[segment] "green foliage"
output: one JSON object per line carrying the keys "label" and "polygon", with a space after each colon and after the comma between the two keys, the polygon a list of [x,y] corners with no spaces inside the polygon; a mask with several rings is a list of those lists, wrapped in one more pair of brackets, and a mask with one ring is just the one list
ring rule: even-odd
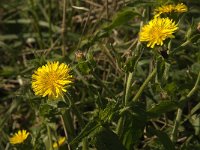
{"label": "green foliage", "polygon": [[115,133],[108,129],[104,127],[99,127],[101,128],[96,129],[96,133],[95,133],[94,137],[93,141],[94,139],[95,146],[97,149],[98,150],[109,150],[113,149],[118,150],[125,150],[124,146],[121,143],[118,137]]}
{"label": "green foliage", "polygon": [[113,19],[111,24],[107,25],[109,26],[104,27],[104,30],[111,30],[121,25],[126,24],[131,20],[135,18],[134,17],[138,16],[141,17],[141,16],[140,14],[135,12],[133,9],[134,8],[129,7],[131,8],[126,8],[122,11],[117,14],[116,15]]}
{"label": "green foliage", "polygon": [[100,126],[102,125],[98,124],[99,123],[95,121],[92,121],[88,122],[88,123],[77,137],[70,142],[71,145],[72,143],[72,145],[76,143],[76,144],[82,140],[84,138],[95,132],[96,129],[100,128]]}
{"label": "green foliage", "polygon": [[[177,4],[181,1],[173,0],[166,1],[162,0],[97,0],[91,1],[69,0],[54,1],[40,0],[15,1],[7,0],[1,0],[0,5],[0,98],[0,135],[0,149],[17,150],[73,149],[80,149],[87,150],[91,149],[104,150],[149,150],[200,149],[199,141],[200,125],[199,111],[200,107],[200,50],[200,4],[197,0],[182,1],[188,8],[188,12],[164,14],[161,17],[168,17],[178,23],[179,28],[172,39],[163,40],[163,45],[152,48],[147,47],[146,43],[140,41],[139,33],[144,25],[154,18],[153,10],[158,6],[166,4]],[[37,97],[31,87],[32,75],[37,68],[45,65],[47,61],[58,61],[68,64],[71,69],[70,73],[73,77],[73,83],[66,87],[67,91],[62,96],[55,100],[47,97]],[[14,145],[10,144],[9,137],[20,129],[24,129],[31,133],[23,143]],[[61,137],[67,137],[58,149],[51,146]]]}
{"label": "green foliage", "polygon": [[174,145],[170,139],[167,134],[161,131],[150,128],[151,129],[147,129],[149,130],[149,134],[154,135],[156,135],[158,139],[158,142],[159,140],[162,144],[164,148],[164,149],[169,150],[175,150],[175,146]]}
{"label": "green foliage", "polygon": [[161,101],[161,102],[157,104],[153,107],[147,111],[149,119],[150,118],[156,118],[163,114],[164,113],[172,111],[178,108],[179,105],[178,104],[176,101],[172,101],[166,100],[165,101]]}

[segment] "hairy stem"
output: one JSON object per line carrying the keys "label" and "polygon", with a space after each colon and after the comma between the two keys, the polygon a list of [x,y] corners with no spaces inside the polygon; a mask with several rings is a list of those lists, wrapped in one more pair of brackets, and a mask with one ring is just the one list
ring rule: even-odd
{"label": "hairy stem", "polygon": [[157,70],[156,66],[154,69],[149,75],[143,83],[142,86],[141,86],[136,94],[133,99],[132,102],[134,102],[138,101],[139,98],[142,93],[149,82],[154,76],[156,74]]}

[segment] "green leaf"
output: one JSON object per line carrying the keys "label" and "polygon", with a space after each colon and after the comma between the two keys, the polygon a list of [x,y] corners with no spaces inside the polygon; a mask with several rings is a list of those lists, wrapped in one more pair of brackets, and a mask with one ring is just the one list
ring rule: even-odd
{"label": "green leaf", "polygon": [[162,101],[156,105],[152,108],[147,111],[148,115],[148,117],[149,119],[158,117],[164,113],[177,109],[178,105],[179,106],[177,102],[173,101],[169,101],[165,100],[167,101]]}
{"label": "green leaf", "polygon": [[129,8],[127,8],[122,11],[118,13],[117,14],[114,18],[111,24],[107,25],[109,26],[102,27],[102,29],[96,32],[91,39],[88,40],[88,36],[86,40],[83,40],[83,44],[82,42],[80,47],[83,49],[86,49],[90,47],[96,42],[103,38],[108,36],[109,35],[109,31],[117,27],[127,23],[131,20],[136,16],[139,17],[137,16],[141,17],[142,16],[138,13],[134,12],[133,8],[127,7]]}
{"label": "green leaf", "polygon": [[161,131],[153,129],[154,128],[150,128],[149,131],[150,133],[157,136],[159,141],[160,141],[166,150],[175,150],[174,144],[172,142],[167,134]]}
{"label": "green leaf", "polygon": [[99,112],[99,117],[100,121],[104,123],[108,123],[111,122],[114,116],[118,111],[117,112],[118,108],[117,106],[119,106],[114,102],[111,101],[110,103],[109,101],[105,109],[101,109]]}
{"label": "green leaf", "polygon": [[120,141],[117,135],[109,129],[106,128],[101,126],[101,127],[96,130],[96,134],[94,136],[94,140],[95,146],[97,149],[98,150],[125,150],[125,148]]}
{"label": "green leaf", "polygon": [[138,142],[141,137],[143,133],[144,128],[146,123],[147,118],[146,117],[145,104],[140,102],[135,102],[129,107],[131,108],[126,110],[128,111],[123,114],[127,115],[125,117],[124,128],[124,132],[122,136],[120,137],[123,139],[123,143],[126,148],[126,149],[130,149]]}
{"label": "green leaf", "polygon": [[82,61],[78,63],[78,67],[81,72],[86,75],[87,74],[89,74],[91,70],[89,66],[88,61]]}
{"label": "green leaf", "polygon": [[107,30],[112,30],[112,29],[124,24],[131,20],[136,16],[141,16],[140,14],[133,11],[133,8],[127,8],[122,11],[118,13],[117,14],[114,18],[111,24],[104,28],[104,30],[109,31]]}
{"label": "green leaf", "polygon": [[[133,122],[132,126],[127,129],[123,137],[123,144],[125,145],[126,149],[131,149],[133,146],[134,145],[138,142],[142,135],[143,134],[144,124],[141,124],[139,123],[141,122],[137,122],[137,126],[136,124],[135,126]],[[139,126],[141,127],[137,127],[139,124],[141,125]]]}
{"label": "green leaf", "polygon": [[100,127],[100,123],[99,125],[96,121],[93,120],[89,122],[88,123],[84,128],[85,129],[82,129],[81,133],[68,144],[71,144],[72,145],[77,143],[87,136],[94,132],[95,130],[96,129]]}

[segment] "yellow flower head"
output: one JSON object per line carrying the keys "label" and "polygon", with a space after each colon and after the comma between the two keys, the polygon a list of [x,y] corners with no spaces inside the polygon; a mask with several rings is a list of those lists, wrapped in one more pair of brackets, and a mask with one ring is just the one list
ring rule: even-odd
{"label": "yellow flower head", "polygon": [[161,15],[162,14],[176,12],[181,13],[189,11],[188,10],[187,6],[182,3],[176,5],[172,5],[172,4],[162,6],[155,9],[154,11],[155,17],[157,17]]}
{"label": "yellow flower head", "polygon": [[187,12],[188,10],[187,6],[182,3],[178,4],[177,4],[174,9],[174,11],[180,13]]}
{"label": "yellow flower head", "polygon": [[44,97],[48,95],[49,98],[57,98],[63,95],[63,92],[66,92],[66,86],[72,83],[72,75],[69,74],[70,70],[69,66],[63,63],[59,64],[59,62],[49,62],[41,67],[40,67],[36,70],[32,76],[32,86],[33,90],[35,93],[35,95],[42,96]]}
{"label": "yellow flower head", "polygon": [[66,140],[66,138],[64,137],[60,137],[57,142],[54,142],[53,144],[53,148],[57,148],[62,145],[63,145]]}
{"label": "yellow flower head", "polygon": [[13,144],[19,144],[24,142],[24,140],[26,140],[29,134],[30,133],[25,130],[19,130],[18,132],[13,135],[13,137],[9,138],[10,143]]}
{"label": "yellow flower head", "polygon": [[171,5],[166,5],[159,7],[154,10],[154,14],[159,16],[160,14],[165,13],[171,13],[174,9],[174,5],[173,5],[169,4]]}
{"label": "yellow flower head", "polygon": [[172,35],[178,28],[177,24],[168,18],[161,18],[157,17],[159,18],[155,18],[148,23],[148,24],[143,26],[139,34],[139,40],[142,42],[148,42],[147,44],[147,48],[148,47],[154,48],[155,45],[163,45],[163,41],[168,38],[174,38],[174,36]]}

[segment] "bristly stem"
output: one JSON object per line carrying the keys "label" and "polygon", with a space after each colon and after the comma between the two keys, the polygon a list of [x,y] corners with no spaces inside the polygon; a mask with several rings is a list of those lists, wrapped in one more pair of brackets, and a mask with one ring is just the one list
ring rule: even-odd
{"label": "bristly stem", "polygon": [[[156,66],[154,69],[149,75],[143,83],[142,85],[134,97],[133,100],[126,105],[127,106],[131,103],[138,101],[139,98],[145,88],[151,79],[153,78],[157,71],[157,70]],[[116,130],[119,136],[121,136],[123,131],[122,132],[123,128],[123,124],[125,120],[125,116],[123,117],[121,117],[118,122],[117,130]],[[132,76],[129,76],[129,80],[132,80]],[[128,80],[127,82],[129,84],[130,84]],[[125,99],[127,99],[126,97]]]}
{"label": "bristly stem", "polygon": [[125,107],[128,103],[128,99],[129,101],[131,87],[133,80],[133,72],[132,72],[128,74],[127,84],[126,85],[125,98]]}
{"label": "bristly stem", "polygon": [[143,83],[142,86],[141,86],[136,94],[133,99],[132,102],[134,102],[138,101],[139,98],[145,88],[149,82],[155,75],[157,71],[157,70],[156,66],[146,79]]}
{"label": "bristly stem", "polygon": [[[171,140],[174,142],[176,142],[177,138],[177,134],[181,119],[182,113],[182,108],[178,108],[176,117],[174,125],[171,136]],[[200,71],[197,78],[197,79],[194,86],[191,90],[187,95],[185,98],[186,99],[187,99],[193,95],[196,90],[197,90],[200,79]]]}
{"label": "bristly stem", "polygon": [[[130,93],[131,87],[133,80],[134,70],[133,72],[129,72],[128,75],[128,77],[126,83],[125,94],[124,98],[122,102],[123,105],[126,106],[129,104]],[[126,118],[125,114],[124,116],[121,116],[117,124],[117,126],[116,131],[119,137],[121,137],[123,133],[124,123],[126,119]],[[139,51],[140,42],[137,42],[136,51],[134,52]],[[128,49],[127,51],[132,50],[130,49],[134,46],[134,42]],[[146,16],[145,15],[146,10],[144,10],[142,14],[142,16]],[[140,25],[140,29],[143,25],[143,21],[141,21]],[[138,57],[138,59],[137,62],[139,59]],[[136,64],[135,67],[137,64],[136,62]],[[141,57],[141,54],[140,55]]]}

